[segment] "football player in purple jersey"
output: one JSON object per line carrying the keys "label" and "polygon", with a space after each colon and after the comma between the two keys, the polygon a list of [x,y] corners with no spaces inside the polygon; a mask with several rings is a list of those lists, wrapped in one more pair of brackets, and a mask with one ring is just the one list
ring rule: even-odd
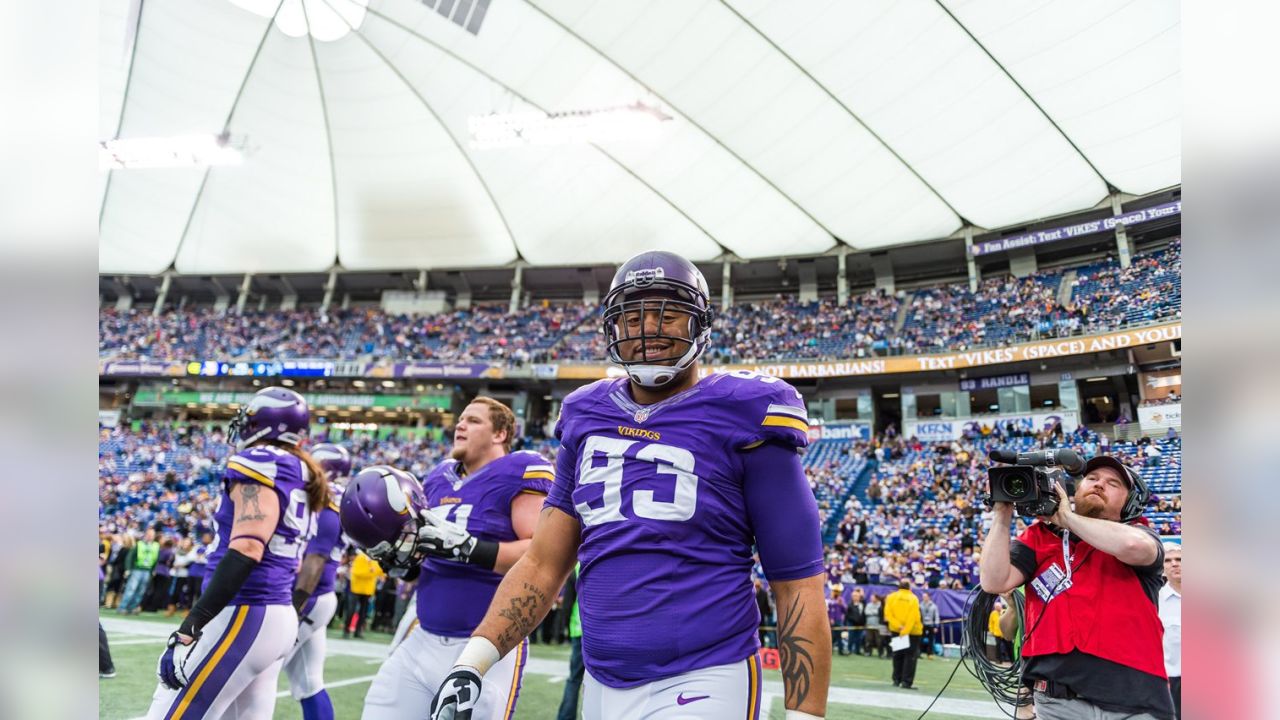
{"label": "football player in purple jersey", "polygon": [[309,409],[302,396],[287,388],[271,387],[258,391],[230,425],[230,436],[238,451],[227,460],[221,497],[214,514],[215,539],[208,556],[209,567],[200,598],[170,638],[156,668],[160,681],[147,717],[151,720],[194,720],[198,718],[268,718],[273,714],[279,670],[298,633],[298,619],[290,598],[303,550],[315,530],[315,516],[328,501],[327,479],[322,468],[300,446],[309,426]]}
{"label": "football player in purple jersey", "polygon": [[307,545],[294,587],[292,601],[300,620],[297,640],[285,659],[284,670],[289,679],[290,693],[301,704],[304,720],[334,720],[333,704],[324,688],[323,673],[326,644],[326,629],[335,613],[338,601],[335,591],[336,572],[349,545],[341,530],[338,511],[343,487],[352,470],[351,454],[339,444],[323,443],[311,447],[311,456],[325,472],[329,483],[330,497],[327,505],[318,515],[315,535]]}
{"label": "football player in purple jersey", "polygon": [[761,715],[757,628],[760,621],[751,576],[755,546],[777,601],[779,646],[788,718],[813,718],[825,715],[831,657],[819,515],[798,451],[808,443],[806,407],[798,391],[777,378],[742,372],[700,375],[697,360],[708,344],[713,316],[705,279],[693,264],[673,253],[654,251],[635,256],[619,267],[602,307],[609,360],[625,370],[626,377],[599,381],[573,392],[564,401],[555,431],[562,444],[556,463],[556,477],[528,553],[506,574],[485,616],[435,697],[433,720],[466,720],[477,696],[489,688],[488,669],[518,647],[544,617],[577,559],[581,562],[578,590],[585,667],[583,717],[589,720],[632,720],[664,718],[757,718]]}
{"label": "football player in purple jersey", "polygon": [[[426,509],[418,514],[416,530],[407,553],[401,543],[390,541],[401,518],[381,511],[372,494],[361,498],[365,518],[388,518],[366,541],[383,540],[370,546],[370,556],[391,567],[388,573],[409,567],[408,580],[417,572],[416,626],[408,631],[376,674],[366,697],[363,713],[364,720],[427,720],[435,693],[486,611],[503,576],[528,549],[544,500],[552,485],[554,468],[546,458],[534,452],[510,452],[516,429],[515,417],[508,407],[491,398],[477,397],[459,414],[450,458],[436,466],[422,483]],[[523,643],[491,668],[492,682],[472,700],[476,720],[509,720],[514,714],[528,650]],[[367,542],[351,529],[347,531],[359,545]]]}

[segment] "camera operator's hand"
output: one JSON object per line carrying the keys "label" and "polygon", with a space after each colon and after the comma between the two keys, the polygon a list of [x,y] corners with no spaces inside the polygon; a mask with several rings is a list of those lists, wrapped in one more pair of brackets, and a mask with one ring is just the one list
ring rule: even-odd
{"label": "camera operator's hand", "polygon": [[1065,490],[1060,483],[1055,483],[1054,488],[1059,500],[1058,508],[1054,515],[1047,517],[1040,518],[1060,528],[1068,530],[1072,530],[1072,523],[1076,516],[1071,506],[1071,499],[1067,494]]}

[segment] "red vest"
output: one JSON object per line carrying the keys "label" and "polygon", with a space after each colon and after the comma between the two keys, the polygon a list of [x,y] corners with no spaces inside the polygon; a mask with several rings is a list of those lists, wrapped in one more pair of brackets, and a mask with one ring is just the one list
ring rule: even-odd
{"label": "red vest", "polygon": [[[1087,543],[1073,538],[1071,549],[1072,573],[1069,589],[1060,592],[1046,605],[1029,579],[1026,588],[1026,628],[1034,630],[1021,646],[1024,656],[1063,654],[1076,650],[1166,679],[1163,657],[1163,628],[1156,606],[1144,592],[1136,571],[1113,556],[1095,549]],[[1038,577],[1056,563],[1059,569],[1063,567],[1062,538],[1037,521],[1018,537],[1035,552]]]}

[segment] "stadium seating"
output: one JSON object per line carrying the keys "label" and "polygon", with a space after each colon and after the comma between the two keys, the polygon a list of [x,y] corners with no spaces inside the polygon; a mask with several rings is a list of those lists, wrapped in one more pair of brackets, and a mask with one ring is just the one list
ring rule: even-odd
{"label": "stadium seating", "polygon": [[[806,304],[784,295],[767,300],[740,302],[718,310],[707,362],[722,363],[781,360],[817,360],[961,350],[1114,328],[1181,317],[1180,240],[1160,250],[1136,256],[1127,270],[1112,258],[1071,271],[1048,270],[1020,279],[1004,276],[984,279],[975,293],[962,283],[893,294],[875,291],[855,295],[842,307],[830,297]],[[99,310],[99,357],[106,359],[198,360],[349,359],[530,362],[601,362],[605,347],[595,306],[543,303],[508,314],[506,305],[485,305],[434,315],[389,315],[376,308],[220,313],[210,308],[174,309],[154,317],[148,309]],[[1070,277],[1070,303],[1058,303],[1066,278]]]}
{"label": "stadium seating", "polygon": [[[972,555],[985,519],[981,499],[986,487],[986,452],[996,447],[1023,450],[1049,445],[1074,447],[1088,457],[1100,451],[1100,438],[1084,429],[1060,438],[1047,433],[1006,436],[996,428],[952,443],[924,443],[910,438],[878,437],[872,441],[818,440],[805,453],[804,464],[827,529],[828,571],[833,581],[861,575],[895,578],[904,573],[929,586],[970,588],[978,570]],[[154,526],[179,534],[209,532],[223,464],[231,451],[220,429],[173,423],[139,423],[136,428],[99,429],[99,525],[109,533]],[[1162,535],[1181,535],[1181,438],[1115,444],[1107,450],[1139,469],[1154,493],[1145,517]],[[345,440],[359,466],[388,463],[422,475],[446,456],[447,443],[394,436],[382,439]],[[553,458],[559,444],[555,441],[524,438],[519,445]],[[871,481],[862,486],[857,480],[869,476]]]}
{"label": "stadium seating", "polygon": [[1086,328],[1100,330],[1181,317],[1181,269],[1180,240],[1176,240],[1167,247],[1153,253],[1136,256],[1128,269],[1122,269],[1117,260],[1111,258],[1079,269],[1072,290],[1072,302],[1084,315]]}

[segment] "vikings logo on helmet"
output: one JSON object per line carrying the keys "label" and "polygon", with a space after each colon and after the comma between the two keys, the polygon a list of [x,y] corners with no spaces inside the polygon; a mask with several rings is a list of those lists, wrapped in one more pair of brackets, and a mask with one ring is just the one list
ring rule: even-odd
{"label": "vikings logo on helmet", "polygon": [[[631,380],[641,386],[655,388],[667,385],[695,362],[709,344],[713,316],[706,279],[694,264],[676,254],[663,251],[649,251],[635,256],[624,263],[616,273],[602,306],[608,359],[626,370]],[[660,328],[652,333],[648,330],[644,321],[647,313],[661,318],[674,313],[687,315],[688,331],[686,338],[665,333]],[[647,346],[652,340],[662,341],[684,351],[675,357],[649,358]],[[637,341],[641,349],[640,358],[622,358],[621,344]],[[639,318],[639,331],[625,327],[624,320],[633,315]]]}
{"label": "vikings logo on helmet", "polygon": [[298,445],[309,428],[309,409],[306,400],[298,393],[286,388],[273,386],[258,391],[247,405],[243,407],[229,426],[230,438],[239,451],[260,440],[276,440],[287,444]]}
{"label": "vikings logo on helmet", "polygon": [[350,454],[345,447],[332,443],[320,443],[311,448],[310,454],[327,473],[331,481],[337,478],[343,478],[350,475],[352,467],[352,462]]}
{"label": "vikings logo on helmet", "polygon": [[393,467],[382,465],[364,469],[353,478],[342,494],[339,513],[342,529],[355,545],[365,549],[374,559],[404,566],[412,562],[418,529],[418,516],[429,507],[421,485],[411,473]]}

